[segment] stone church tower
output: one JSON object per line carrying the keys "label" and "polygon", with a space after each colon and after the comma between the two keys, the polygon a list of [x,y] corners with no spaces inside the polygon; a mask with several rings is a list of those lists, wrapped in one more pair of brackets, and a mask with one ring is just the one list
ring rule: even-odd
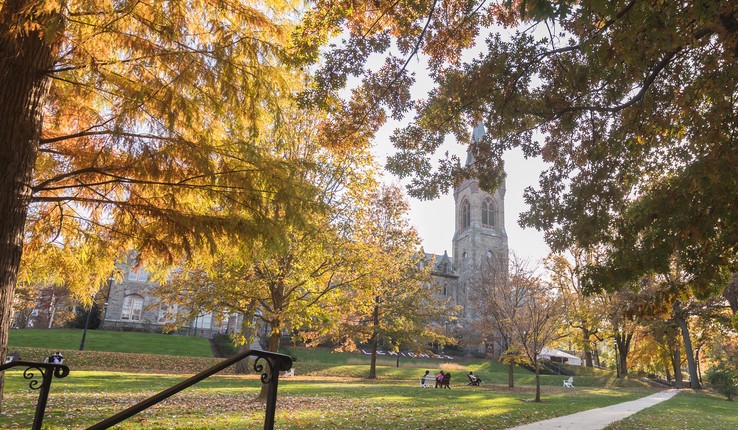
{"label": "stone church tower", "polygon": [[[468,305],[470,284],[479,278],[481,272],[487,264],[487,260],[493,256],[507,262],[508,248],[508,240],[505,228],[504,206],[505,188],[504,181],[498,190],[493,193],[488,193],[480,188],[478,180],[470,179],[463,182],[454,189],[455,211],[455,233],[453,239],[452,250],[455,272],[458,276],[457,285],[457,303],[464,306],[464,318],[473,318]],[[478,141],[484,134],[484,125],[480,122],[474,129],[472,139]],[[467,165],[475,162],[470,152],[466,161]]]}

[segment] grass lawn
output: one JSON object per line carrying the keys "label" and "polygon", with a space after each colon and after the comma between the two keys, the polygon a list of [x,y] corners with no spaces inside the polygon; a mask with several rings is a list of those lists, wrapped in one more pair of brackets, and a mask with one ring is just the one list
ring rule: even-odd
{"label": "grass lawn", "polygon": [[[205,338],[170,335],[92,330],[88,330],[85,342],[85,351],[98,351],[132,353],[141,353],[198,357],[212,357],[209,341]],[[11,352],[16,347],[44,348],[50,350],[78,350],[84,331],[77,329],[52,329],[48,330],[30,329],[21,330],[11,330],[9,336],[9,347]]]}
{"label": "grass lawn", "polygon": [[684,390],[672,399],[649,408],[607,427],[608,430],[667,430],[738,429],[738,402],[728,402],[723,397],[703,392],[694,392],[690,390]]}
{"label": "grass lawn", "polygon": [[[550,387],[544,390],[544,402],[539,404],[524,402],[533,396],[533,387],[515,388],[453,386],[452,390],[422,389],[415,382],[383,379],[379,381],[345,378],[298,376],[280,381],[276,429],[411,429],[428,428],[451,429],[502,429],[515,425],[634,399],[650,393],[643,389],[578,388],[574,390]],[[213,377],[126,422],[121,428],[227,429],[258,428],[263,426],[264,411],[262,406],[251,401],[258,391],[258,381],[254,375]],[[180,381],[184,376],[78,371],[64,379],[54,381],[44,424],[56,428],[84,428]],[[27,428],[30,424],[37,393],[29,388],[18,371],[8,374],[4,411],[0,418],[0,426]]]}
{"label": "grass lawn", "polygon": [[[499,363],[480,359],[441,360],[400,358],[385,356],[378,359],[377,380],[367,381],[369,356],[359,353],[336,353],[323,349],[288,348],[282,351],[293,356],[297,376],[280,380],[276,429],[500,429],[635,399],[653,393],[653,389],[634,379],[617,380],[612,371],[577,368],[573,389],[563,389],[561,375],[542,375],[542,403],[527,402],[534,396],[534,374],[519,367],[515,371],[515,388],[507,389],[507,367]],[[211,366],[221,359],[211,358],[207,340],[186,337],[132,333],[88,331],[87,351],[77,351],[81,330],[21,330],[11,332],[11,348],[18,348],[24,359],[39,360],[51,350],[61,349],[72,372],[66,379],[54,379],[44,422],[51,429],[84,428],[116,413]],[[117,428],[142,429],[221,429],[262,428],[264,416],[263,405],[252,402],[259,389],[257,375],[242,376],[219,374],[128,420]],[[612,426],[610,430],[660,429],[738,430],[738,403],[731,403],[713,395],[684,391],[674,398]],[[0,415],[0,428],[29,428],[39,392],[31,390],[21,371],[7,371],[5,397]],[[441,369],[452,373],[451,390],[421,389],[418,381],[426,369],[436,373]],[[465,374],[472,370],[485,381],[482,387],[468,387]],[[195,353],[203,344],[207,352]],[[161,355],[140,354],[149,350]],[[37,347],[42,343],[50,349]]]}

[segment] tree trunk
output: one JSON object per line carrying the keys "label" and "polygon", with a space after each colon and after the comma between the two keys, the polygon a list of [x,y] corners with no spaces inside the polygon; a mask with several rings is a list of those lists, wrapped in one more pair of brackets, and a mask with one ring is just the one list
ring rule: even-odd
{"label": "tree trunk", "polygon": [[535,402],[539,402],[541,401],[540,394],[540,373],[539,364],[537,358],[537,354],[535,354],[534,365],[535,371],[536,387]]}
{"label": "tree trunk", "polygon": [[629,345],[631,341],[632,337],[632,333],[622,333],[620,332],[616,334],[616,342],[619,355],[620,376],[624,377],[628,375],[627,364],[627,358],[629,350]]}
{"label": "tree trunk", "polygon": [[683,376],[681,370],[681,362],[680,349],[678,343],[673,350],[672,361],[672,366],[674,373],[675,385],[678,389],[683,387]]}
{"label": "tree trunk", "polygon": [[[278,330],[274,329],[274,327],[278,327],[282,325],[278,324],[276,325],[272,325],[272,330],[269,336],[267,350],[270,352],[278,352],[280,344],[281,332]],[[266,402],[267,397],[268,393],[268,384],[262,384],[261,387],[260,393],[256,400],[263,402]],[[264,365],[264,372],[271,376],[272,369],[268,365]]]}
{"label": "tree trunk", "polygon": [[[256,332],[256,326],[252,327],[247,324],[247,320],[244,316],[240,329],[241,334],[244,339],[244,344],[239,345],[238,352],[241,353],[251,349],[251,346],[258,336]],[[234,370],[236,374],[249,374],[251,371],[250,362],[251,358],[247,358],[235,364]]]}
{"label": "tree trunk", "polygon": [[594,363],[593,364],[599,368],[601,365],[599,353],[597,346],[597,345],[596,341],[593,345],[595,346],[592,348],[593,354],[593,359]]}
{"label": "tree trunk", "polygon": [[508,365],[508,387],[510,388],[514,388],[514,368],[515,364],[511,361]]}
{"label": "tree trunk", "polygon": [[376,379],[376,366],[378,345],[379,317],[379,306],[375,304],[373,315],[373,333],[371,339],[371,354],[370,369],[368,379]]}
{"label": "tree trunk", "polygon": [[589,340],[591,336],[589,329],[583,328],[582,333],[584,339],[583,344],[585,363],[586,367],[593,368],[593,361],[591,345]]}
{"label": "tree trunk", "polygon": [[[52,47],[50,43],[56,35],[43,33],[49,20],[54,19],[62,24],[60,16],[54,12],[46,13],[28,7],[28,2],[20,0],[6,0],[0,8],[0,83],[0,133],[0,213],[2,217],[0,224],[0,363],[4,362],[7,355],[8,336],[12,321],[12,308],[18,269],[21,259],[23,243],[23,232],[31,196],[31,181],[42,130],[42,107],[49,88],[50,81],[47,74],[52,65]],[[4,381],[0,374],[0,406]]]}
{"label": "tree trunk", "polygon": [[728,302],[731,309],[734,315],[738,313],[738,274],[734,274],[731,282],[727,285],[723,291],[723,295]]}
{"label": "tree trunk", "polygon": [[695,351],[695,358],[697,369],[700,386],[703,383],[702,378],[700,362],[700,356],[701,346],[698,346]]}
{"label": "tree trunk", "polygon": [[[235,374],[246,374],[250,373],[250,358],[245,358],[235,364],[234,369]],[[250,349],[248,338],[245,343],[239,345],[238,349],[238,353],[242,353]]]}
{"label": "tree trunk", "polygon": [[687,322],[680,301],[676,301],[673,306],[675,317],[680,328],[685,348],[685,354],[687,359],[689,376],[690,376],[690,385],[692,389],[697,390],[701,389],[698,376],[696,362],[690,336]]}

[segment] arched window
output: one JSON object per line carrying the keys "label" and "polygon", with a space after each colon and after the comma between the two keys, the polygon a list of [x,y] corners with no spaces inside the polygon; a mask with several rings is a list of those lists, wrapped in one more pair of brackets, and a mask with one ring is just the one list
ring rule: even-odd
{"label": "arched window", "polygon": [[494,221],[495,213],[494,205],[491,199],[485,199],[482,204],[481,211],[482,225],[486,227],[494,227]]}
{"label": "arched window", "polygon": [[469,200],[464,200],[461,205],[461,211],[460,215],[461,217],[461,229],[465,229],[469,227],[470,225],[470,205],[468,201]]}
{"label": "arched window", "polygon": [[122,311],[121,316],[121,320],[139,321],[141,319],[143,306],[143,298],[138,295],[133,294],[125,297],[124,299]]}

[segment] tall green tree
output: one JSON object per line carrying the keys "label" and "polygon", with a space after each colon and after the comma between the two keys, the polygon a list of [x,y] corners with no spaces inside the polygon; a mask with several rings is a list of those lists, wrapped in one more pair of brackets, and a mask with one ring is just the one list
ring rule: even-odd
{"label": "tall green tree", "polygon": [[[0,210],[4,215],[0,230],[0,361],[5,357],[15,287],[23,252],[29,262],[63,248],[104,241],[115,251],[135,247],[143,258],[153,254],[173,260],[196,246],[211,243],[216,235],[227,231],[246,239],[273,234],[278,226],[266,224],[251,211],[265,193],[308,201],[309,189],[292,180],[290,166],[257,144],[260,131],[280,122],[279,100],[289,96],[298,80],[281,62],[295,18],[293,5],[286,2],[255,3],[230,0],[211,2],[136,2],[9,0],[0,3],[0,141],[4,147],[0,159]],[[102,280],[110,275],[91,269],[84,272]],[[82,297],[99,286],[97,282],[87,282]],[[113,269],[109,253],[99,255]],[[232,207],[242,209],[234,217]]]}
{"label": "tall green tree", "polygon": [[[607,243],[615,267],[635,281],[676,253],[704,288],[701,295],[713,294],[712,285],[724,282],[725,270],[735,266],[738,253],[738,231],[735,226],[738,153],[738,69],[731,67],[738,59],[738,6],[731,0],[706,0],[690,2],[512,0],[488,3],[436,0],[397,5],[392,2],[352,2],[352,9],[343,2],[320,2],[301,29],[307,51],[333,29],[343,28],[343,42],[330,51],[307,100],[327,100],[345,85],[347,76],[365,72],[361,64],[377,52],[390,52],[384,65],[364,74],[363,84],[352,92],[350,101],[330,104],[335,113],[328,128],[333,138],[373,132],[387,117],[414,116],[409,124],[391,137],[398,152],[388,160],[389,169],[402,176],[412,176],[411,195],[431,198],[468,176],[477,176],[485,189],[495,189],[503,178],[502,155],[511,148],[520,148],[526,156],[539,156],[549,164],[536,186],[525,191],[530,210],[520,219],[523,224],[543,230],[550,245],[558,252],[575,243],[584,247]],[[476,163],[465,166],[455,157],[438,153],[448,134],[460,142],[469,142],[468,129],[481,118],[485,122],[486,136],[469,144]],[[428,58],[429,73],[436,86],[415,100],[407,89],[414,79],[407,67],[414,56],[421,53]],[[486,38],[473,60],[461,61],[483,34]]]}

